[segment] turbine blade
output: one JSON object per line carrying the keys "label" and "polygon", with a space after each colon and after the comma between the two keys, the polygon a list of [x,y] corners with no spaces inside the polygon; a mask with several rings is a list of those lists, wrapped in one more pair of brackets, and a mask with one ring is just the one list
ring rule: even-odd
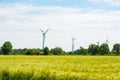
{"label": "turbine blade", "polygon": [[40,30],[41,32],[45,32],[41,29]]}
{"label": "turbine blade", "polygon": [[45,35],[49,30],[48,28],[45,32]]}

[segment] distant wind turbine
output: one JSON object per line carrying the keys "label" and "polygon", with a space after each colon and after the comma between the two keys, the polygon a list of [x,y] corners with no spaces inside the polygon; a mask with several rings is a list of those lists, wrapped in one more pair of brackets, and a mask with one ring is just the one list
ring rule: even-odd
{"label": "distant wind turbine", "polygon": [[108,35],[106,38],[106,41],[104,42],[109,43],[111,42],[108,40]]}
{"label": "distant wind turbine", "polygon": [[99,47],[100,44],[100,37],[97,42],[96,42]]}
{"label": "distant wind turbine", "polygon": [[74,51],[74,42],[75,38],[73,36],[72,38],[72,54]]}
{"label": "distant wind turbine", "polygon": [[43,38],[42,48],[44,49],[45,42],[46,34],[49,30],[48,28],[46,31],[44,31],[41,29],[39,30],[42,32]]}

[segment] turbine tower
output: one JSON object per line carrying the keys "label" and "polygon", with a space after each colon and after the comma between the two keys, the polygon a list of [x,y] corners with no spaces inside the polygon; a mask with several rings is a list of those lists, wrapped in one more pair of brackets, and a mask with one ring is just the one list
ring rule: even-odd
{"label": "turbine tower", "polygon": [[75,38],[72,37],[72,54],[74,51],[74,42]]}
{"label": "turbine tower", "polygon": [[39,30],[42,32],[43,38],[42,48],[44,49],[45,41],[46,33],[50,30],[48,29],[45,31],[44,31],[41,29]]}
{"label": "turbine tower", "polygon": [[111,42],[108,40],[108,36],[107,35],[105,43],[106,42],[108,44]]}
{"label": "turbine tower", "polygon": [[97,42],[96,42],[99,47],[100,44],[100,37]]}

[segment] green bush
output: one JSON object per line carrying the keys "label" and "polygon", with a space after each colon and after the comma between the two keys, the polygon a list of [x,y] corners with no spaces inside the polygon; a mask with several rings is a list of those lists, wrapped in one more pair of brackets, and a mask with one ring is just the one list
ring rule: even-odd
{"label": "green bush", "polygon": [[40,55],[41,53],[39,50],[35,49],[28,49],[23,53],[26,55]]}

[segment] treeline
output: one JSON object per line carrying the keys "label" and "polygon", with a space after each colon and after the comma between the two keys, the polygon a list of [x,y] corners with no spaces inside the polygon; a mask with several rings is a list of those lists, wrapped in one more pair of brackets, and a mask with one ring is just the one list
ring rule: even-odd
{"label": "treeline", "polygon": [[91,43],[87,49],[82,47],[80,47],[80,49],[75,50],[74,53],[75,54],[90,55],[120,55],[120,44],[118,43],[114,44],[112,50],[110,50],[109,45],[106,43],[104,43],[100,45],[92,44]]}
{"label": "treeline", "polygon": [[65,50],[64,52],[62,48],[58,47],[56,47],[50,50],[49,49],[48,47],[45,47],[43,50],[38,48],[38,49],[33,48],[31,49],[23,48],[25,49],[13,49],[12,43],[9,41],[8,41],[4,42],[5,43],[1,46],[0,50],[0,54],[5,55],[61,55],[66,54]]}
{"label": "treeline", "polygon": [[60,47],[57,47],[50,49],[47,47],[46,46],[43,50],[38,48],[39,49],[32,48],[34,49],[26,49],[28,48],[20,49],[12,49],[13,47],[11,42],[10,41],[6,41],[1,47],[0,50],[0,54],[7,55],[11,55],[9,54],[14,55],[120,55],[120,44],[118,43],[114,44],[112,50],[110,50],[109,45],[106,43],[100,44],[102,45],[90,44],[88,48],[81,47],[73,52],[68,52],[62,51],[64,50]]}

